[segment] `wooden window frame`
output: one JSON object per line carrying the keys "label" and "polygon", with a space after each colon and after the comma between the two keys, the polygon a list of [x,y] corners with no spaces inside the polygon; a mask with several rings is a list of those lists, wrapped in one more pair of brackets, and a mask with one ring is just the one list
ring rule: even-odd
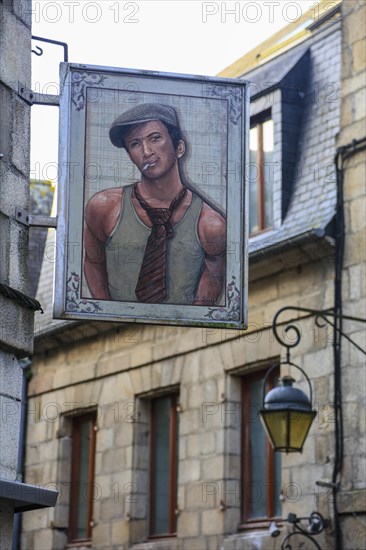
{"label": "wooden window frame", "polygon": [[258,223],[259,229],[249,234],[250,238],[272,229],[272,226],[265,226],[265,196],[264,173],[264,162],[263,139],[263,124],[272,119],[271,111],[270,110],[251,118],[250,125],[250,129],[257,127],[258,129],[258,148],[256,161],[258,166],[257,195],[258,199],[257,205]]}
{"label": "wooden window frame", "polygon": [[[151,401],[151,407],[150,430],[151,437],[150,442],[150,468],[149,472],[150,481],[149,504],[150,502],[149,535],[150,539],[175,537],[177,520],[176,512],[177,492],[177,428],[178,414],[177,410],[178,398],[178,394],[170,394],[157,397]],[[170,474],[169,479],[169,533],[153,534],[155,510],[154,504],[155,484],[155,404],[158,399],[166,398],[170,397],[169,450],[169,470]]]}
{"label": "wooden window frame", "polygon": [[[250,518],[250,495],[246,489],[251,480],[251,471],[250,448],[249,442],[250,432],[248,428],[250,421],[250,410],[249,412],[250,401],[249,382],[257,380],[263,380],[267,369],[256,371],[243,376],[241,382],[241,402],[243,406],[242,412],[241,433],[241,519],[239,530],[252,530],[258,528],[268,528],[271,521],[279,522],[281,518],[275,516],[275,452],[272,447],[268,438],[266,440],[266,516],[261,518]],[[267,392],[274,387],[275,380],[279,375],[279,365],[278,369],[274,369],[267,381],[265,392]]]}
{"label": "wooden window frame", "polygon": [[[72,465],[70,495],[69,518],[69,545],[73,546],[82,545],[90,545],[92,536],[92,522],[93,504],[94,482],[95,459],[96,439],[96,413],[92,412],[84,415],[77,416],[73,419],[72,436],[72,457],[71,455]],[[80,445],[81,439],[81,423],[89,422],[90,437],[89,452],[88,487],[88,505],[86,525],[86,537],[81,539],[77,537],[78,501],[78,489],[80,473],[79,468]]]}

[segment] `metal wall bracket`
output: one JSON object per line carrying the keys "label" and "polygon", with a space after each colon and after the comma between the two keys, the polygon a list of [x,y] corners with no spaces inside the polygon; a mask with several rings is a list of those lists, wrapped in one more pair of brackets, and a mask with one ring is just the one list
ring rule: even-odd
{"label": "metal wall bracket", "polygon": [[28,89],[25,85],[20,82],[18,82],[18,94],[27,104],[31,106],[33,104],[33,100],[34,96],[32,90]]}
{"label": "metal wall bracket", "polygon": [[40,105],[59,106],[59,95],[45,94],[34,92],[28,88],[20,82],[18,82],[18,94],[27,104],[31,106],[36,104]]}
{"label": "metal wall bracket", "polygon": [[28,227],[36,227],[57,228],[57,217],[53,217],[38,215],[31,215],[25,210],[19,207],[15,207],[15,216],[17,221]]}
{"label": "metal wall bracket", "polygon": [[[51,44],[62,47],[64,51],[64,62],[68,62],[68,47],[67,43],[50,39],[38,36],[32,35],[32,40],[39,41],[46,43]],[[32,52],[38,56],[44,55],[43,54],[43,49],[38,46],[36,46],[37,50],[31,50]]]}

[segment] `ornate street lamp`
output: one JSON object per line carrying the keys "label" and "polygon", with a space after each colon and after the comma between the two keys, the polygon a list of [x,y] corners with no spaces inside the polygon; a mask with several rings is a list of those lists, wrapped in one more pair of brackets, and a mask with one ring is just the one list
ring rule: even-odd
{"label": "ornate street lamp", "polygon": [[[316,318],[316,325],[321,328],[329,324],[334,330],[333,346],[334,366],[334,406],[335,428],[335,463],[331,482],[315,482],[319,486],[323,485],[332,488],[334,508],[334,529],[335,547],[342,549],[342,539],[337,507],[337,495],[343,455],[342,451],[343,447],[341,383],[341,337],[345,338],[355,347],[366,356],[366,352],[355,341],[342,331],[342,320],[366,323],[366,319],[344,315],[340,306],[341,302],[337,293],[336,307],[332,310],[323,311],[294,306],[287,306],[280,309],[274,317],[272,324],[273,333],[277,341],[287,349],[286,359],[284,363],[301,371],[308,383],[309,387],[310,399],[301,390],[293,387],[294,379],[290,376],[282,376],[281,385],[271,390],[265,396],[266,381],[273,367],[267,372],[264,382],[262,408],[260,416],[273,447],[276,451],[287,452],[301,452],[306,438],[316,413],[312,404],[312,388],[308,377],[302,369],[290,361],[290,348],[297,346],[301,339],[301,332],[292,319],[283,330],[285,335],[291,330],[296,337],[289,340],[279,334],[277,322],[279,316],[285,311],[291,311],[301,312]],[[329,521],[325,519],[317,512],[312,512],[309,518],[299,518],[294,514],[290,513],[286,521],[293,525],[293,531],[284,538],[281,545],[281,550],[291,550],[292,546],[290,541],[292,537],[304,536],[319,550],[321,546],[312,538],[329,526]],[[269,531],[271,536],[275,537],[279,535],[279,529],[273,521]],[[301,520],[306,520],[310,523],[306,529],[301,526]]]}
{"label": "ornate street lamp", "polygon": [[293,363],[286,362],[301,371],[305,377],[309,385],[310,391],[310,401],[302,390],[293,387],[294,379],[288,375],[280,378],[281,385],[274,387],[265,397],[265,390],[267,377],[276,366],[269,369],[264,379],[262,408],[260,412],[261,419],[267,434],[275,451],[284,452],[301,452],[306,438],[312,423],[316,415],[316,411],[312,407],[312,391],[310,382],[307,376],[302,369]]}
{"label": "ornate street lamp", "polygon": [[[280,364],[296,368],[304,375],[309,387],[310,400],[303,391],[293,386],[294,379],[290,375],[280,378],[280,385],[274,388],[265,396],[266,381],[269,375],[275,367],[270,368],[266,374],[263,386],[263,393],[262,408],[260,412],[261,419],[267,434],[275,451],[284,452],[301,452],[305,441],[316,414],[312,401],[312,389],[309,378],[304,371],[290,360],[290,349],[298,345],[301,339],[300,329],[291,320],[284,330],[285,335],[291,330],[295,337],[288,341],[278,333],[277,318],[286,310],[301,312],[316,316],[316,326],[323,327],[320,321],[332,326],[337,333],[344,337],[365,355],[364,350],[337,326],[330,321],[329,316],[335,320],[344,319],[366,323],[366,320],[355,317],[335,314],[332,310],[322,311],[292,306],[287,306],[280,309],[274,317],[272,325],[273,334],[278,342],[287,349],[286,360]],[[337,402],[335,406],[335,414],[341,414],[341,402]],[[340,438],[336,422],[336,439]]]}

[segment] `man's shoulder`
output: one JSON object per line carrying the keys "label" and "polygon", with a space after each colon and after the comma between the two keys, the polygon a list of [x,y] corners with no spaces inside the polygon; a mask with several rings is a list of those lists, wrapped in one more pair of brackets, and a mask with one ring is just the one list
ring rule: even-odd
{"label": "man's shoulder", "polygon": [[120,187],[118,188],[112,188],[106,189],[95,194],[90,198],[87,204],[87,209],[103,208],[105,206],[110,203],[121,199],[122,195],[122,188]]}
{"label": "man's shoulder", "polygon": [[214,206],[210,205],[208,201],[194,188],[188,186],[188,190],[192,193],[193,200],[194,199],[202,204],[202,212],[207,215],[211,215],[211,214],[216,218],[220,219],[225,222],[225,216],[221,213]]}
{"label": "man's shoulder", "polygon": [[206,225],[212,223],[221,225],[225,225],[226,223],[224,215],[219,212],[219,211],[209,204],[202,198],[202,206],[200,218]]}
{"label": "man's shoulder", "polygon": [[93,231],[97,230],[103,233],[109,234],[109,229],[111,224],[118,215],[120,208],[122,197],[122,187],[114,188],[106,189],[97,193],[90,198],[85,209],[85,220],[88,227]]}

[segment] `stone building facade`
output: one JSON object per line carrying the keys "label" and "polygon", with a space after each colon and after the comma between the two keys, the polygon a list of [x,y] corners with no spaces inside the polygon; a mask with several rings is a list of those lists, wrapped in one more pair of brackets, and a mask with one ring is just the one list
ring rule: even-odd
{"label": "stone building facade", "polygon": [[[366,105],[365,100],[366,78],[366,4],[361,1],[347,1],[342,4],[341,124],[337,142],[339,148],[345,148],[343,166],[343,184],[346,234],[343,285],[344,313],[366,319],[366,223],[364,213],[365,209],[366,153],[365,149],[366,137]],[[353,347],[346,344],[343,351],[342,368],[344,420],[344,463],[339,500],[339,511],[342,515],[345,548],[362,548],[365,544],[365,480],[366,476],[365,453],[366,449],[365,436],[365,365],[364,356]],[[346,323],[344,329],[364,350],[366,346],[365,325]]]}
{"label": "stone building facade", "polygon": [[[281,318],[280,330],[293,315],[302,339],[290,357],[310,377],[317,415],[301,454],[272,455],[257,424],[261,396],[260,383],[270,366],[288,372],[280,364],[285,358],[285,350],[274,338],[271,325],[275,313],[284,306],[301,306],[323,311],[334,308],[336,236],[334,230],[337,196],[337,181],[334,160],[337,147],[364,136],[365,110],[361,97],[365,89],[364,30],[361,23],[364,3],[344,1],[341,12],[337,3],[315,16],[305,31],[293,35],[293,25],[282,36],[282,43],[274,48],[279,36],[261,48],[260,62],[249,63],[250,54],[227,69],[225,76],[242,76],[252,82],[251,116],[253,129],[271,120],[274,148],[268,164],[272,178],[271,228],[251,236],[250,243],[249,324],[247,332],[210,328],[189,328],[51,321],[53,263],[50,253],[54,236],[49,235],[38,295],[46,314],[36,318],[36,342],[28,393],[26,481],[60,491],[57,506],[46,513],[31,512],[23,518],[22,548],[38,550],[89,547],[100,549],[276,549],[292,527],[283,519],[290,513],[307,518],[313,510],[321,513],[331,524],[316,538],[323,548],[335,549],[335,494],[344,547],[351,550],[365,548],[365,480],[364,413],[359,412],[364,398],[363,355],[347,341],[342,342],[341,378],[343,391],[344,451],[343,473],[334,479],[340,490],[333,491],[335,452],[333,331],[317,325],[314,317],[290,312]],[[364,153],[355,153],[343,168],[346,221],[346,241],[343,274],[343,314],[365,318],[365,282]],[[365,326],[345,321],[343,330],[362,346]],[[85,444],[89,455],[86,477],[81,478],[82,467],[75,449]],[[276,541],[268,533],[274,519],[282,533]],[[80,435],[83,418],[89,427],[88,438]],[[308,389],[305,380],[292,373],[305,393]],[[169,456],[168,479],[160,467]],[[293,538],[293,547],[301,547],[302,538]],[[88,525],[79,525],[75,517],[88,519]],[[166,496],[169,487],[170,498],[165,511]]]}
{"label": "stone building facade", "polygon": [[29,201],[30,107],[18,96],[18,82],[30,87],[31,68],[30,61],[31,39],[30,22],[20,10],[20,2],[0,2],[0,207],[0,404],[1,417],[0,426],[0,548],[11,548],[14,511],[16,503],[9,490],[9,483],[20,481],[18,466],[19,437],[21,420],[22,386],[23,375],[19,360],[33,352],[33,312],[10,298],[7,292],[8,287],[27,294],[27,269],[28,231],[15,220],[15,207],[28,208]]}
{"label": "stone building facade", "polygon": [[24,411],[26,407],[26,388],[25,375],[28,358],[33,352],[34,312],[40,306],[30,295],[28,263],[29,255],[28,225],[20,223],[18,213],[29,211],[30,202],[29,181],[30,165],[30,105],[23,92],[31,87],[31,0],[1,0],[0,5],[0,217],[0,549],[18,548],[19,531],[16,527],[21,512],[43,508],[54,504],[57,494],[45,491],[38,487],[31,487],[23,482],[23,469]]}

